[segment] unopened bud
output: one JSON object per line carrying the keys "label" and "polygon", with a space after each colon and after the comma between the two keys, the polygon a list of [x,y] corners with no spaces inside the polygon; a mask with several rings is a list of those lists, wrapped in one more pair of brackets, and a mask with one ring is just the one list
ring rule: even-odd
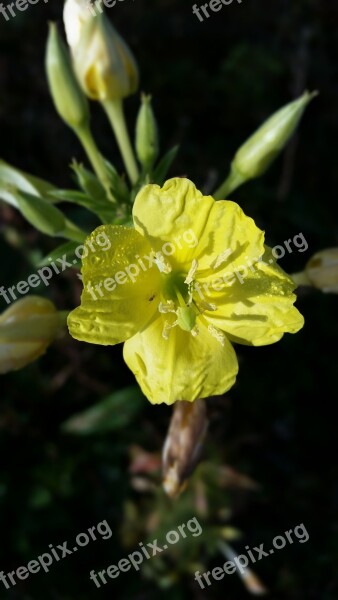
{"label": "unopened bud", "polygon": [[137,64],[130,50],[122,38],[113,27],[106,15],[102,14],[87,21],[82,26],[78,43],[73,45],[72,50],[75,71],[81,87],[89,98],[103,102],[122,99],[132,94],[137,90],[139,80]]}
{"label": "unopened bud", "polygon": [[76,47],[80,39],[83,26],[91,17],[96,15],[95,8],[98,5],[98,12],[103,12],[100,2],[100,5],[97,0],[94,8],[92,4],[92,0],[66,0],[65,5],[64,3],[63,17],[67,41],[71,48]]}
{"label": "unopened bud", "polygon": [[320,289],[324,292],[331,293],[338,293],[338,248],[329,248],[321,251],[315,254],[306,265],[305,273],[311,284],[315,287]]}
{"label": "unopened bud", "polygon": [[0,319],[0,373],[2,374],[22,368],[34,361],[45,352],[50,343],[54,340],[61,327],[62,323],[58,312],[53,304],[49,300],[36,296],[29,296],[16,302],[1,314]]}
{"label": "unopened bud", "polygon": [[268,168],[285,146],[297,127],[306,107],[312,99],[318,92],[310,93],[306,91],[300,98],[284,106],[270,117],[244,144],[237,152],[232,163],[232,171],[244,180],[256,178],[262,175]]}
{"label": "unopened bud", "polygon": [[142,94],[141,99],[142,103],[138,115],[136,127],[136,148],[138,159],[145,169],[151,169],[155,162],[158,156],[159,150],[158,130],[157,125],[151,104],[151,96],[149,96]]}
{"label": "unopened bud", "polygon": [[88,102],[75,77],[67,49],[58,32],[56,25],[52,23],[50,26],[46,55],[46,67],[50,90],[57,111],[62,119],[72,128],[77,128],[89,122],[89,111]]}

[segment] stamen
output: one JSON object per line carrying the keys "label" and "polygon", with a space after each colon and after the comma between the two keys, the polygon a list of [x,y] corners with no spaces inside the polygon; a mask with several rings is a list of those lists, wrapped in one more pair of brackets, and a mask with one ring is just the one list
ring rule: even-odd
{"label": "stamen", "polygon": [[203,301],[199,301],[198,306],[202,308],[204,312],[205,310],[209,311],[215,311],[217,310],[217,306],[214,304],[208,303],[202,300]]}
{"label": "stamen", "polygon": [[166,321],[162,332],[162,337],[166,340],[170,339],[169,338],[169,334],[171,329],[175,327],[178,323],[178,321],[177,319],[174,323],[170,324],[169,321]]}
{"label": "stamen", "polygon": [[173,301],[170,300],[165,304],[161,302],[160,302],[158,307],[158,311],[163,314],[171,313],[175,313],[175,305]]}
{"label": "stamen", "polygon": [[230,248],[220,253],[216,258],[210,265],[211,268],[216,269],[224,262],[227,260],[232,253],[232,251]]}
{"label": "stamen", "polygon": [[220,342],[223,347],[225,344],[225,337],[223,333],[217,328],[210,324],[208,326],[208,330],[215,339]]}
{"label": "stamen", "polygon": [[198,267],[198,261],[195,259],[193,259],[191,267],[185,280],[184,283],[188,285],[192,283],[196,272]]}
{"label": "stamen", "polygon": [[196,324],[192,330],[191,331],[191,335],[192,333],[193,337],[197,337],[199,333],[199,329],[197,325]]}

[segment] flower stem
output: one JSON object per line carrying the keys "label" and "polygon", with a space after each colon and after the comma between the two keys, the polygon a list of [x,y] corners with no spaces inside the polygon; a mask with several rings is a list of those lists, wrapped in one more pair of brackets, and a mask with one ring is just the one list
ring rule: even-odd
{"label": "flower stem", "polygon": [[139,172],[138,168],[132,147],[127,127],[124,113],[122,100],[109,100],[102,103],[115,134],[120,151],[124,161],[125,166],[132,184],[135,184],[139,176]]}
{"label": "flower stem", "polygon": [[227,178],[216,191],[213,196],[216,200],[223,199],[227,199],[228,195],[233,191],[242,185],[247,179],[243,176],[236,170],[232,168]]}
{"label": "flower stem", "polygon": [[110,191],[110,182],[108,172],[103,158],[99,151],[91,132],[89,126],[83,126],[74,130],[79,139],[87,155],[98,178],[104,187],[108,197],[110,201],[115,202],[115,200]]}

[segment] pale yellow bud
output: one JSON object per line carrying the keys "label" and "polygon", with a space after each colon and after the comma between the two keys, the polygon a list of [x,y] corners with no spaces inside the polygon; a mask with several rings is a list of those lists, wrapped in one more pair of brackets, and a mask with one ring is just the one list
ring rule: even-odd
{"label": "pale yellow bud", "polygon": [[79,83],[89,98],[103,102],[122,99],[132,94],[137,90],[139,81],[137,64],[130,50],[122,38],[114,28],[104,13],[93,17],[88,9],[88,4],[84,9],[80,9],[82,3],[74,0],[67,0],[64,12],[65,27],[68,41],[71,47],[74,66]]}
{"label": "pale yellow bud", "polygon": [[67,0],[64,6],[63,17],[68,45],[73,49],[79,42],[83,26],[87,21],[91,19],[90,4],[89,0]]}
{"label": "pale yellow bud", "polygon": [[61,327],[62,323],[60,316],[55,307],[49,300],[36,296],[30,296],[17,301],[1,314],[0,319],[0,373],[2,374],[20,369],[34,361],[45,352],[50,343],[54,340]]}
{"label": "pale yellow bud", "polygon": [[320,289],[324,292],[331,293],[338,293],[338,248],[329,248],[321,251],[315,254],[306,265],[305,272],[308,279],[313,286]]}

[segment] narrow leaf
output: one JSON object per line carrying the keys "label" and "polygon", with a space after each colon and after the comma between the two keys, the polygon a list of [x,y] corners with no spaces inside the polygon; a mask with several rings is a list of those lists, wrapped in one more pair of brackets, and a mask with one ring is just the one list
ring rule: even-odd
{"label": "narrow leaf", "polygon": [[80,413],[73,416],[62,424],[62,430],[63,432],[75,435],[89,435],[99,433],[106,433],[126,427],[138,414],[143,408],[145,403],[144,398],[139,388],[135,386],[131,386],[113,393],[90,408]]}
{"label": "narrow leaf", "polygon": [[170,150],[160,161],[154,171],[152,178],[153,183],[160,185],[162,185],[164,182],[168,172],[172,164],[175,159],[179,149],[179,146],[177,145]]}

